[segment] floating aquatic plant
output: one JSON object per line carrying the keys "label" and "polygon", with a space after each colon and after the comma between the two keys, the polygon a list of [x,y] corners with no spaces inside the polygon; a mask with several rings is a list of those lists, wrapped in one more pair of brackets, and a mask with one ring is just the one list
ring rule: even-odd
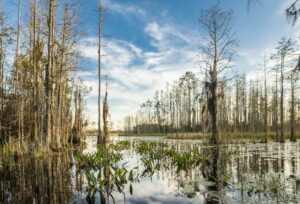
{"label": "floating aquatic plant", "polygon": [[[118,152],[115,152],[113,148],[99,147],[97,152],[92,154],[83,155],[77,156],[79,171],[83,171],[86,177],[88,186],[87,185],[87,190],[88,194],[87,197],[92,203],[95,199],[95,196],[97,192],[100,194],[101,202],[105,204],[105,200],[109,197],[114,201],[114,198],[112,194],[115,191],[123,194],[125,200],[125,196],[124,189],[126,184],[130,183],[129,191],[131,195],[133,192],[131,183],[138,180],[135,171],[138,168],[133,168],[129,171],[126,167],[126,163],[120,164],[122,162],[123,158],[122,154]],[[114,146],[118,149],[127,145],[128,144],[122,143],[123,144]]]}

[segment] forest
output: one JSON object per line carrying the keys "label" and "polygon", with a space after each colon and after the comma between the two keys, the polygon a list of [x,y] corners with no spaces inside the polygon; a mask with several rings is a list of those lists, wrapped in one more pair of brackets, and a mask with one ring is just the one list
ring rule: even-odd
{"label": "forest", "polygon": [[[299,30],[300,0],[283,1],[277,0],[211,1],[149,0],[0,0],[0,203],[84,203],[88,204],[123,203],[196,203],[213,204],[236,203],[300,203],[300,153],[298,148],[300,139],[300,65]],[[118,127],[112,126],[121,118]]]}
{"label": "forest", "polygon": [[[79,37],[76,32],[76,10],[77,6],[69,3],[69,1],[56,5],[56,2],[52,0],[48,4],[35,0],[31,1],[27,10],[22,10],[24,1],[19,0],[16,14],[18,18],[16,29],[8,24],[5,19],[7,15],[3,9],[4,2],[1,0],[0,27],[0,86],[1,91],[0,126],[0,144],[9,144],[9,148],[13,148],[21,152],[39,149],[51,149],[57,151],[71,143],[78,143],[81,139],[85,137],[84,130],[83,107],[83,96],[86,92],[85,87],[81,84],[77,75],[79,54],[76,48],[76,42]],[[31,16],[23,20],[21,14],[25,12]],[[9,58],[13,58],[13,62],[9,64]],[[62,13],[62,15],[58,17],[58,13]]]}

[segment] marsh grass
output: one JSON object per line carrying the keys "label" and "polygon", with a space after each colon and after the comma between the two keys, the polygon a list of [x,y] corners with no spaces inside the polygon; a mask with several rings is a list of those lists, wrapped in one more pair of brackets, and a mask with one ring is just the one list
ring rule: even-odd
{"label": "marsh grass", "polygon": [[166,137],[170,134],[164,133],[139,133],[141,134],[131,133],[122,132],[118,133],[118,136],[131,137]]}
{"label": "marsh grass", "polygon": [[[242,133],[236,132],[237,133],[227,132],[221,132],[220,135],[220,140],[223,142],[232,142],[235,140],[243,140],[246,142],[263,142],[265,139],[265,134],[264,132],[256,133],[240,132]],[[169,139],[181,139],[198,140],[200,139],[209,140],[210,136],[211,136],[210,133],[202,133],[198,132],[200,133],[184,133],[168,134],[166,138]],[[272,141],[276,141],[277,140],[275,132],[268,132],[267,136],[268,140]],[[286,141],[287,140],[289,140],[290,136],[290,132],[286,132],[284,133]],[[300,139],[300,132],[296,132],[295,134],[297,139]]]}
{"label": "marsh grass", "polygon": [[20,145],[18,141],[16,141],[10,140],[12,141],[0,145],[0,156],[5,157],[12,157],[10,156],[17,157],[25,157],[27,156],[37,158],[42,158],[53,155],[71,151],[77,150],[81,151],[86,148],[86,143],[87,142],[83,141],[75,145],[68,144],[65,146],[60,148],[53,151],[53,149],[48,149],[43,146],[36,147],[31,144],[31,145],[24,142],[24,143]]}

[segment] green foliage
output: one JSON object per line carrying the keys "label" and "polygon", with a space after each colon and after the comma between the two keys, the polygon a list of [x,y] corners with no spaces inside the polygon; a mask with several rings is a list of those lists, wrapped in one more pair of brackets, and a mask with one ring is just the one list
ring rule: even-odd
{"label": "green foliage", "polygon": [[[212,148],[199,148],[195,146],[191,148],[177,150],[176,145],[167,142],[151,141],[121,141],[112,144],[107,148],[100,146],[97,152],[93,154],[79,156],[77,160],[81,170],[86,175],[88,187],[88,195],[89,199],[95,199],[96,192],[100,194],[101,199],[107,199],[108,196],[112,197],[112,192],[116,192],[123,193],[127,192],[133,195],[133,183],[138,182],[140,177],[151,177],[158,171],[174,169],[176,172],[176,176],[185,175],[189,175],[194,170],[198,168],[203,174],[203,180],[187,183],[183,178],[181,185],[187,197],[194,197],[199,190],[199,186],[204,186],[207,188],[214,188],[220,186],[235,190],[236,186],[234,176],[232,171],[226,168],[226,164],[232,162],[228,159],[238,157],[238,150],[232,149],[219,153],[220,149]],[[298,195],[300,187],[300,178],[294,175],[287,177],[283,174],[279,173],[266,174],[263,170],[257,174],[241,174],[239,183],[244,194],[254,200],[264,197],[265,199],[292,202],[299,197]],[[141,166],[130,169],[126,166],[123,156],[120,152],[129,148],[140,156]]]}
{"label": "green foliage", "polygon": [[94,201],[97,191],[100,195],[101,199],[105,199],[105,194],[108,198],[109,195],[113,200],[112,192],[116,191],[120,193],[124,193],[124,189],[126,184],[130,181],[130,187],[129,191],[132,195],[133,191],[132,189],[131,182],[137,181],[137,177],[135,172],[137,168],[134,168],[130,170],[127,170],[126,163],[120,164],[123,159],[122,153],[115,152],[116,148],[118,150],[129,147],[127,142],[121,142],[111,146],[107,148],[103,146],[99,146],[97,152],[92,154],[82,155],[78,156],[77,160],[79,168],[78,171],[83,171],[87,179],[88,187],[88,198]]}
{"label": "green foliage", "polygon": [[122,141],[118,141],[117,143],[114,143],[110,144],[110,148],[114,149],[116,151],[120,151],[128,149],[131,147],[130,141],[126,140]]}
{"label": "green foliage", "polygon": [[[106,195],[109,196],[113,199],[112,192],[124,193],[125,186],[129,183],[129,193],[133,195],[133,190],[132,183],[139,181],[139,177],[152,177],[154,173],[162,168],[176,168],[178,174],[181,171],[187,172],[199,165],[203,161],[208,160],[209,154],[203,154],[197,147],[188,152],[179,152],[174,148],[163,142],[148,142],[144,141],[138,142],[132,144],[128,141],[119,141],[119,142],[112,144],[107,148],[103,146],[99,146],[98,151],[92,154],[81,155],[77,157],[77,160],[79,168],[78,170],[84,172],[87,182],[88,198],[94,201],[96,193],[99,193],[102,200]],[[125,162],[123,162],[123,155],[119,152],[129,148],[133,147],[136,152],[141,155],[142,169],[141,174],[137,174],[138,166],[128,170]]]}
{"label": "green foliage", "polygon": [[200,163],[208,159],[208,155],[203,153],[197,148],[192,149],[191,151],[185,152],[180,152],[176,151],[173,147],[169,147],[168,143],[160,142],[145,142],[143,141],[138,144],[136,148],[138,153],[142,155],[142,162],[145,168],[143,175],[148,175],[152,176],[155,170],[159,170],[161,166],[162,161],[171,161],[171,166],[176,168],[178,172],[183,171],[187,172],[194,167],[200,165]]}

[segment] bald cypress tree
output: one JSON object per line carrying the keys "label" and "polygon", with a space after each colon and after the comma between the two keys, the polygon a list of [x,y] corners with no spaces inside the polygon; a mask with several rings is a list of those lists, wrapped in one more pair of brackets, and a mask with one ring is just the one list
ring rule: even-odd
{"label": "bald cypress tree", "polygon": [[235,51],[234,51],[237,44],[232,27],[233,21],[233,11],[222,11],[217,5],[211,8],[206,10],[203,10],[199,19],[199,22],[202,29],[206,38],[205,46],[201,47],[202,56],[203,62],[204,60],[203,69],[205,70],[206,78],[205,85],[208,92],[208,110],[210,115],[211,121],[211,144],[219,144],[218,115],[217,111],[219,96],[218,89],[220,82],[221,76],[226,70],[230,68],[231,64]]}

